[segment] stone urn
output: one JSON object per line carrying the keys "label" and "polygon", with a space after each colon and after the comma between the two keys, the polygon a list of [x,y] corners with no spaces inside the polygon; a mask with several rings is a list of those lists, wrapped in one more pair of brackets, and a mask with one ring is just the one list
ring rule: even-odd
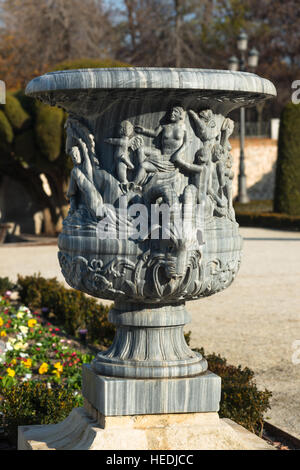
{"label": "stone urn", "polygon": [[185,341],[183,327],[190,319],[185,307],[186,302],[215,294],[229,287],[239,270],[242,242],[232,203],[232,183],[233,177],[230,138],[235,125],[228,115],[234,109],[253,105],[277,94],[271,82],[251,73],[196,69],[154,68],[112,68],[73,70],[49,73],[30,81],[25,93],[50,105],[62,107],[69,115],[66,125],[66,151],[73,163],[67,196],[70,201],[70,209],[58,241],[59,249],[58,257],[62,272],[69,285],[92,296],[113,301],[114,305],[109,314],[109,319],[117,328],[113,344],[83,368],[83,394],[90,405],[104,416],[218,411],[220,398],[220,378],[208,371],[205,358],[190,349]]}

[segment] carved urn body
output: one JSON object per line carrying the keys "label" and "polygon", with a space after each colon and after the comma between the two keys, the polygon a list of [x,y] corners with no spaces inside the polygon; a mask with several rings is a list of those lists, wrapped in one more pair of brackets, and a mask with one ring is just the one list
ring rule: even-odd
{"label": "carved urn body", "polygon": [[[227,113],[238,107],[252,105],[276,94],[275,89],[269,81],[248,73],[192,69],[116,68],[66,71],[50,73],[33,80],[27,87],[27,94],[52,105],[57,105],[68,111],[66,150],[73,162],[68,193],[70,209],[59,238],[59,261],[64,276],[69,285],[93,296],[115,301],[108,318],[118,327],[112,347],[95,358],[89,373],[101,377],[110,378],[144,379],[167,379],[198,378],[207,370],[207,362],[201,355],[190,350],[184,339],[183,328],[189,319],[184,302],[214,294],[228,287],[234,279],[239,269],[242,243],[232,204],[232,160],[229,141],[234,125]],[[196,406],[191,408],[187,399],[185,405],[140,406],[136,403],[132,411],[122,408],[121,414],[173,411],[210,411]],[[88,396],[95,405],[97,398]],[[181,395],[174,384],[175,394]],[[115,409],[109,412],[118,414]]]}

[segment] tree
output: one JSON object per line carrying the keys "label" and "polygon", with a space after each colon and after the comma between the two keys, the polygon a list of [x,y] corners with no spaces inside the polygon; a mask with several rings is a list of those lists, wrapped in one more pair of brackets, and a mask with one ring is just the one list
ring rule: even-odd
{"label": "tree", "polygon": [[84,6],[82,0],[1,0],[0,4],[2,8],[0,36],[0,49],[1,65],[4,65],[4,72],[1,78],[6,81],[8,88],[24,86],[32,78],[45,72],[61,61],[77,59],[81,57],[92,58],[109,57],[113,43],[109,13],[104,9],[102,0],[84,0]]}

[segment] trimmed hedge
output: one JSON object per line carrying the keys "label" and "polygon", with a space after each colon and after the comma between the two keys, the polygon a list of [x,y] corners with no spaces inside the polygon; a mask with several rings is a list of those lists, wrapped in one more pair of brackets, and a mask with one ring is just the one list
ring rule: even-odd
{"label": "trimmed hedge", "polygon": [[5,291],[12,291],[14,288],[15,290],[16,285],[10,281],[8,277],[0,277],[0,295],[4,296],[3,295],[7,292]]}
{"label": "trimmed hedge", "polygon": [[10,93],[7,93],[6,99],[6,103],[2,106],[5,113],[13,128],[17,130],[20,130],[31,124],[30,123],[31,119],[29,115],[23,108],[21,104],[17,98]]}
{"label": "trimmed hedge", "polygon": [[291,216],[287,214],[273,212],[273,200],[253,200],[248,203],[244,204],[237,202],[234,203],[234,207],[236,214],[236,219],[240,226],[255,227],[261,227],[285,230],[300,230],[300,216]]}
{"label": "trimmed hedge", "polygon": [[275,189],[274,206],[274,211],[287,214],[293,216],[300,216],[300,131],[300,106],[289,102],[283,110],[281,116],[280,128],[278,144],[278,152]]}
{"label": "trimmed hedge", "polygon": [[249,227],[257,227],[288,230],[300,230],[300,216],[290,216],[286,214],[270,213],[266,213],[240,212],[236,212],[236,219],[240,226]]}
{"label": "trimmed hedge", "polygon": [[37,104],[37,109],[35,129],[36,142],[41,153],[49,162],[54,162],[59,157],[63,150],[62,145],[63,147],[64,117],[65,113],[62,109],[42,104]]}
{"label": "trimmed hedge", "polygon": [[47,383],[34,383],[26,382],[22,384],[8,388],[0,387],[0,423],[2,418],[2,425],[6,434],[11,442],[15,445],[17,444],[18,426],[57,423],[65,419],[69,415],[73,408],[82,405],[82,399],[81,395],[75,395],[73,391],[58,385],[54,388],[48,388]]}
{"label": "trimmed hedge", "polygon": [[222,380],[220,410],[218,415],[222,418],[228,418],[243,426],[250,431],[262,436],[264,414],[270,407],[270,399],[273,393],[266,389],[263,391],[258,390],[257,386],[254,380],[254,372],[247,367],[243,368],[230,365],[227,364],[227,360],[216,354],[205,355],[203,348],[194,350],[204,355],[208,362],[208,367],[210,371],[220,376]]}
{"label": "trimmed hedge", "polygon": [[49,318],[54,323],[60,326],[69,334],[74,336],[78,334],[79,329],[88,329],[88,342],[109,346],[114,338],[115,328],[108,320],[109,307],[100,304],[94,299],[77,290],[65,288],[56,278],[46,279],[39,275],[18,277],[18,290],[21,302],[31,308],[42,308],[43,315]]}

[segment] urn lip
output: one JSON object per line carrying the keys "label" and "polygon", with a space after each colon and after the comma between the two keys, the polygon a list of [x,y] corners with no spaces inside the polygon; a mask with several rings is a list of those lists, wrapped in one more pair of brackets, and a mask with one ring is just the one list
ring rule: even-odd
{"label": "urn lip", "polygon": [[140,89],[161,89],[200,90],[250,93],[255,94],[263,94],[267,97],[277,97],[276,89],[272,82],[253,73],[245,72],[235,72],[224,70],[189,68],[134,67],[125,67],[122,68],[80,69],[51,72],[35,78],[29,82],[26,88],[26,94],[31,96],[40,95],[51,92],[67,90]]}
{"label": "urn lip", "polygon": [[0,104],[5,104],[6,102],[6,89],[5,82],[1,80],[0,81]]}

